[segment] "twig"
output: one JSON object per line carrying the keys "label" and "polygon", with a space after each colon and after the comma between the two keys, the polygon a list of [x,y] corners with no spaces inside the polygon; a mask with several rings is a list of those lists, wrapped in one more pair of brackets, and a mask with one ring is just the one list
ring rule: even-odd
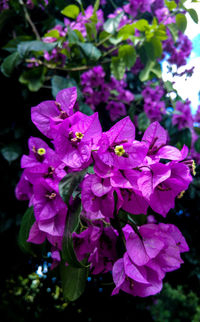
{"label": "twig", "polygon": [[19,2],[22,6],[24,11],[25,17],[26,19],[30,25],[32,29],[34,34],[35,34],[37,40],[41,40],[41,38],[38,31],[37,30],[32,20],[24,3],[23,0],[19,0]]}
{"label": "twig", "polygon": [[108,40],[114,35],[110,34],[108,36],[103,39],[98,43],[95,45],[98,47]]}
{"label": "twig", "polygon": [[[69,72],[74,71],[81,71],[93,68],[93,67],[97,65],[93,65],[89,66],[85,65],[76,67],[67,68],[65,67],[61,67],[49,64],[42,61],[38,59],[35,59],[35,63],[36,62],[40,65],[42,65],[48,68],[49,69],[65,71]],[[24,60],[28,63],[32,63],[33,61],[30,59],[29,59]],[[108,63],[111,61],[109,60],[104,60],[106,61],[100,63],[104,64]]]}

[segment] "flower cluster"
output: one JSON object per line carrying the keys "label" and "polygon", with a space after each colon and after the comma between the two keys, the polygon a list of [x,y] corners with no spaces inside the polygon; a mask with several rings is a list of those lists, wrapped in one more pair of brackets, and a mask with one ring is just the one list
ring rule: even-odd
{"label": "flower cluster", "polygon": [[4,11],[5,10],[9,9],[9,0],[1,0],[0,3],[0,12]]}
{"label": "flower cluster", "polygon": [[[92,17],[94,10],[93,6],[91,5],[85,9],[84,15],[81,13],[77,16],[76,21],[72,22],[69,19],[65,18],[64,21],[65,27],[64,31],[67,32],[69,28],[73,30],[77,30],[80,31],[83,37],[86,37],[87,33],[86,27],[85,24],[90,22],[90,18]],[[103,11],[100,9],[96,11],[96,12],[98,23],[97,21],[96,27],[97,31],[99,31],[103,25],[104,22]]]}
{"label": "flower cluster", "polygon": [[[175,199],[187,189],[192,179],[191,173],[192,161],[187,159],[188,150],[185,145],[181,151],[174,147],[167,145],[167,133],[158,122],[154,122],[148,127],[140,141],[135,139],[135,128],[129,117],[123,118],[106,132],[102,132],[97,112],[89,117],[78,111],[74,113],[74,107],[77,95],[75,87],[61,90],[56,97],[56,101],[45,101],[32,108],[32,120],[41,133],[51,140],[54,148],[50,148],[43,140],[36,138],[29,138],[29,155],[22,156],[21,165],[24,171],[16,189],[16,195],[20,200],[29,199],[29,206],[33,206],[35,218],[35,222],[30,231],[28,241],[33,243],[40,244],[46,239],[52,244],[52,257],[55,265],[59,263],[66,220],[71,214],[59,193],[59,182],[64,176],[78,173],[86,169],[93,168],[93,174],[87,170],[83,180],[79,185],[77,192],[81,196],[82,210],[80,214],[81,225],[79,229],[72,234],[75,249],[78,260],[87,259],[93,274],[105,273],[112,270],[116,287],[113,292],[114,295],[121,289],[126,292],[143,297],[154,294],[160,291],[165,273],[179,268],[181,263],[180,253],[188,250],[188,246],[178,229],[174,225],[156,224],[147,224],[139,227],[135,224],[125,225],[120,222],[119,211],[123,211],[125,223],[127,218],[126,213],[137,215],[146,214],[149,207],[159,214],[165,217],[170,209],[174,207]],[[123,234],[125,252],[117,254],[116,244]],[[73,197],[71,196],[69,203],[73,205]],[[98,79],[94,79],[95,84],[98,85]]]}
{"label": "flower cluster", "polygon": [[[64,39],[69,31],[70,30],[75,30],[79,31],[82,35],[83,37],[87,37],[86,24],[89,23],[91,18],[93,14],[93,6],[89,5],[85,10],[84,16],[81,12],[78,16],[77,15],[76,21],[71,21],[67,18],[64,18],[64,25],[59,24],[55,25],[52,29],[47,32],[50,33],[53,31],[57,31],[59,37]],[[46,51],[44,52],[44,56],[45,60],[49,62],[50,61],[54,63],[58,63],[59,65],[64,66],[66,61],[66,56],[62,53],[62,49],[68,48],[67,49],[69,50],[68,42],[64,41],[62,44],[62,48],[57,47],[53,49],[50,53]],[[96,28],[98,32],[102,26],[104,22],[103,12],[100,8],[96,13],[98,21],[96,25]],[[57,42],[57,38],[52,36],[46,36],[42,38],[45,43],[52,43]],[[29,65],[28,67],[33,67]]]}
{"label": "flower cluster", "polygon": [[143,91],[142,90],[142,95],[144,99],[144,110],[148,117],[151,121],[161,121],[163,113],[164,115],[165,113],[165,105],[164,101],[161,101],[162,96],[163,98],[164,92],[163,88],[157,85],[154,89],[150,85],[152,84],[147,84],[147,85]]}
{"label": "flower cluster", "polygon": [[136,17],[139,12],[143,12],[141,13],[147,12],[145,11],[151,12],[151,3],[154,1],[144,0],[130,0],[128,4],[123,7],[125,12],[133,17]]}
{"label": "flower cluster", "polygon": [[185,127],[189,127],[189,128],[193,126],[193,118],[191,112],[190,106],[191,102],[188,100],[184,101],[186,102],[177,101],[176,104],[175,111],[172,118],[172,123],[173,125],[177,125],[179,130],[185,128]]}
{"label": "flower cluster", "polygon": [[115,289],[113,290],[113,294],[117,294],[120,289],[135,296],[145,297],[151,295],[153,295],[161,291],[162,287],[162,281],[167,271],[168,272],[178,269],[183,262],[179,253],[188,251],[188,245],[178,229],[174,225],[166,224],[147,224],[139,227],[139,235],[135,233],[130,225],[126,225],[123,229],[126,245],[126,251],[123,257],[116,261],[113,267],[113,278],[116,285]]}
{"label": "flower cluster", "polygon": [[190,56],[192,48],[192,43],[186,35],[185,35],[180,31],[179,30],[178,37],[178,38],[175,44],[172,36],[169,30],[167,28],[167,34],[168,38],[163,43],[163,49],[166,53],[170,54],[170,56],[167,60],[170,64],[174,64],[178,67],[186,65],[187,61],[187,58]]}
{"label": "flower cluster", "polygon": [[81,83],[83,90],[82,90],[85,97],[86,103],[94,110],[102,103],[106,104],[105,108],[109,111],[110,119],[113,121],[117,120],[118,118],[126,115],[127,113],[126,108],[126,104],[130,105],[130,102],[134,100],[134,95],[130,91],[125,89],[127,85],[124,79],[120,81],[111,76],[110,82],[106,82],[105,79],[106,74],[101,66],[97,66],[84,73],[81,76]]}

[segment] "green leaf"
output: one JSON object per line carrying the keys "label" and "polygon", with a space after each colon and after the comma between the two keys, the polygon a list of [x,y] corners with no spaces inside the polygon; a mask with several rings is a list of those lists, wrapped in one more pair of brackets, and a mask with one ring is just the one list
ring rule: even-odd
{"label": "green leaf", "polygon": [[28,41],[22,42],[17,46],[17,50],[20,56],[23,57],[27,56],[30,53],[34,51],[50,51],[56,47],[57,45],[57,43],[56,42],[52,43],[44,43],[43,41],[35,40],[33,41]]}
{"label": "green leaf", "polygon": [[94,170],[94,165],[93,167],[92,165],[88,167],[88,173],[90,174],[94,174],[95,173]]}
{"label": "green leaf", "polygon": [[29,36],[23,35],[25,36],[19,36],[15,38],[10,40],[7,44],[2,47],[5,50],[11,53],[16,52],[18,44],[23,41],[29,41],[33,39],[31,38],[33,37]]}
{"label": "green leaf", "polygon": [[178,5],[174,2],[176,1],[170,0],[172,1],[165,0],[165,3],[167,7],[170,11],[176,8],[177,6]]}
{"label": "green leaf", "polygon": [[110,64],[111,72],[116,79],[119,80],[123,79],[125,72],[126,67],[124,61],[118,57],[112,57],[111,66]]}
{"label": "green leaf", "polygon": [[76,29],[74,29],[74,32],[77,34],[78,38],[81,42],[85,42],[85,39],[80,31]]}
{"label": "green leaf", "polygon": [[192,137],[191,132],[189,128],[185,128],[181,130],[179,130],[176,132],[170,137],[171,141],[170,140],[171,145],[178,145],[180,149],[182,148],[184,144],[188,146],[189,148],[191,147],[191,143]]}
{"label": "green leaf", "polygon": [[75,5],[71,4],[73,5],[69,5],[64,8],[64,9],[60,12],[64,15],[70,18],[75,19],[76,19],[80,12],[79,7]]}
{"label": "green leaf", "polygon": [[88,269],[86,268],[76,268],[69,266],[66,267],[63,262],[60,266],[60,271],[62,283],[63,295],[64,299],[68,301],[74,301],[78,299],[82,294],[84,291],[88,274]]}
{"label": "green leaf", "polygon": [[143,19],[138,20],[135,24],[134,22],[134,27],[140,31],[144,32],[145,31],[149,29],[150,27],[150,26],[147,20]]}
{"label": "green leaf", "polygon": [[55,75],[54,75],[51,80],[52,90],[52,94],[55,99],[59,91],[66,88],[75,87],[77,88],[77,99],[80,101],[82,98],[82,93],[76,81],[72,78],[66,78],[61,76]]}
{"label": "green leaf", "polygon": [[110,18],[105,22],[103,26],[104,30],[108,33],[113,34],[116,32],[120,22],[124,14],[122,11],[121,13],[114,18]]}
{"label": "green leaf", "polygon": [[10,77],[15,67],[21,63],[21,58],[18,53],[19,52],[15,52],[10,55],[6,57],[1,65],[1,71],[6,77]]}
{"label": "green leaf", "polygon": [[99,9],[100,1],[101,0],[96,0],[94,6],[93,13],[97,13],[95,12]]}
{"label": "green leaf", "polygon": [[126,40],[130,38],[130,36],[134,36],[135,32],[134,24],[130,24],[132,25],[126,25],[121,28],[118,33],[117,37],[123,39],[121,40]]}
{"label": "green leaf", "polygon": [[73,192],[78,186],[83,179],[86,173],[87,173],[87,169],[84,169],[84,170],[76,172],[72,172],[68,174],[60,181],[59,186],[59,191],[60,195],[66,204],[69,205],[70,196],[71,197]]}
{"label": "green leaf", "polygon": [[200,136],[195,142],[194,145],[195,149],[199,154],[200,152]]}
{"label": "green leaf", "polygon": [[81,262],[78,261],[74,248],[73,243],[72,233],[77,230],[80,220],[80,213],[82,209],[81,204],[81,199],[77,197],[76,197],[72,204],[68,210],[64,235],[63,237],[62,248],[62,257],[63,261],[68,263],[69,265],[73,267],[80,268],[86,267],[86,265]]}
{"label": "green leaf", "polygon": [[158,38],[154,37],[155,38],[151,38],[151,40],[147,42],[146,41],[144,45],[145,49],[147,55],[150,60],[155,60],[160,57],[162,56],[162,46],[161,42]]}
{"label": "green leaf", "polygon": [[162,72],[161,67],[159,63],[155,62],[154,66],[151,68],[151,73],[155,74],[152,76],[156,76],[157,78],[161,78],[162,76]]}
{"label": "green leaf", "polygon": [[77,33],[75,31],[68,27],[68,34],[67,32],[68,37],[69,45],[73,45],[78,43],[79,41],[79,37]]}
{"label": "green leaf", "polygon": [[83,14],[84,17],[85,15],[85,13],[82,2],[81,0],[75,0],[80,6],[82,14]]}
{"label": "green leaf", "polygon": [[124,45],[119,48],[119,52],[118,54],[120,59],[122,59],[126,66],[126,67],[130,69],[135,63],[136,59],[136,52],[133,46],[126,44],[128,45]]}
{"label": "green leaf", "polygon": [[131,217],[134,221],[135,223],[136,221],[137,226],[139,226],[143,225],[147,223],[147,216],[142,214],[138,215],[129,214],[129,220]]}
{"label": "green leaf", "polygon": [[26,253],[33,253],[31,243],[28,243],[27,240],[28,239],[30,230],[35,221],[35,219],[33,211],[33,207],[29,208],[28,208],[23,217],[21,223],[18,238],[18,243],[21,249]]}
{"label": "green leaf", "polygon": [[161,77],[162,73],[161,74],[161,69],[159,69],[159,64],[155,64],[157,63],[154,61],[148,60],[144,69],[140,72],[139,77],[140,81],[143,82],[144,82],[151,78],[151,72],[153,72],[157,77]]}
{"label": "green leaf", "polygon": [[5,159],[10,163],[16,160],[22,153],[21,147],[17,145],[8,145],[10,146],[3,147],[1,150],[1,154],[3,155],[4,159]]}
{"label": "green leaf", "polygon": [[173,87],[173,83],[171,81],[168,81],[164,82],[164,85],[168,93],[169,92],[174,92],[175,90]]}
{"label": "green leaf", "polygon": [[187,20],[185,15],[180,13],[176,15],[176,23],[179,30],[183,33],[185,32],[187,25]]}
{"label": "green leaf", "polygon": [[161,41],[164,40],[166,40],[168,37],[166,33],[166,26],[162,24],[160,24],[156,30],[154,32],[154,36],[151,38],[155,38],[154,37]]}
{"label": "green leaf", "polygon": [[192,8],[190,9],[187,10],[187,11],[195,23],[198,24],[198,20],[199,21],[197,12]]}
{"label": "green leaf", "polygon": [[27,85],[29,90],[35,92],[39,90],[42,86],[45,79],[45,77],[46,69],[41,66],[40,67],[34,68],[30,70],[27,70],[22,73],[19,78],[19,82],[23,84]]}
{"label": "green leaf", "polygon": [[200,135],[200,127],[194,127],[194,131],[199,135]]}
{"label": "green leaf", "polygon": [[81,43],[79,42],[78,44],[81,49],[87,58],[91,60],[97,61],[101,56],[101,51],[97,48],[91,43]]}
{"label": "green leaf", "polygon": [[57,39],[60,38],[59,31],[57,29],[53,29],[49,31],[50,32],[45,33],[44,38],[47,37],[52,37]]}
{"label": "green leaf", "polygon": [[140,81],[142,82],[147,81],[150,77],[150,73],[155,64],[155,62],[150,60],[148,61],[147,62],[145,68],[140,72],[139,77]]}
{"label": "green leaf", "polygon": [[143,112],[139,114],[138,117],[138,129],[142,132],[144,132],[150,124],[150,121],[147,116],[145,112]]}
{"label": "green leaf", "polygon": [[113,45],[115,46],[122,42],[123,39],[118,37],[114,37],[114,36],[110,38],[109,37],[109,42]]}
{"label": "green leaf", "polygon": [[92,109],[91,110],[90,106],[84,103],[79,103],[79,111],[87,115],[92,115],[94,113]]}
{"label": "green leaf", "polygon": [[97,34],[96,25],[95,23],[86,23],[85,25],[87,32],[88,37],[91,42],[95,37],[96,39]]}
{"label": "green leaf", "polygon": [[177,41],[178,33],[178,28],[176,24],[174,23],[170,24],[169,23],[168,27],[175,43],[176,39]]}

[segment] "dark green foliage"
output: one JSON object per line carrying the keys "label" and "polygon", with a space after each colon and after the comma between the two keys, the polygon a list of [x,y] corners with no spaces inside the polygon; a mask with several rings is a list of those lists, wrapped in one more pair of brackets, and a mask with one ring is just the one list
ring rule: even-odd
{"label": "dark green foliage", "polygon": [[27,241],[29,234],[29,232],[32,226],[35,221],[35,219],[33,211],[33,207],[29,208],[28,208],[23,217],[21,223],[19,232],[18,241],[20,248],[25,252],[31,253],[33,254],[31,246],[31,243],[28,243]]}
{"label": "dark green foliage", "polygon": [[185,322],[190,321],[197,322],[199,317],[200,304],[199,299],[196,294],[191,291],[186,293],[181,285],[176,288],[172,288],[169,284],[166,283],[160,295],[155,297],[154,304],[150,309],[152,316],[153,320],[157,322],[172,322],[170,321],[177,322]]}

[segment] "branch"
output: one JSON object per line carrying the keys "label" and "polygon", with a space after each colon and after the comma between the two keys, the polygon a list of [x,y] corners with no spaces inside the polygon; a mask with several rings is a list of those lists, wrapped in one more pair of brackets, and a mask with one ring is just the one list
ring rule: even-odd
{"label": "branch", "polygon": [[[68,68],[56,66],[48,63],[46,63],[38,59],[35,59],[34,62],[36,62],[40,65],[42,65],[48,68],[49,69],[64,71],[70,72],[73,71],[81,71],[93,68],[93,67],[97,65],[92,65],[90,66],[86,65],[75,67]],[[28,63],[33,63],[33,60],[31,59],[26,59],[25,61]],[[110,62],[110,60],[106,60],[101,64],[105,64]]]}
{"label": "branch", "polygon": [[37,40],[41,40],[41,38],[38,31],[37,30],[32,20],[24,3],[23,0],[19,0],[19,2],[22,6],[24,11],[25,17],[25,18],[28,22],[30,25],[32,29],[34,34],[35,34]]}

